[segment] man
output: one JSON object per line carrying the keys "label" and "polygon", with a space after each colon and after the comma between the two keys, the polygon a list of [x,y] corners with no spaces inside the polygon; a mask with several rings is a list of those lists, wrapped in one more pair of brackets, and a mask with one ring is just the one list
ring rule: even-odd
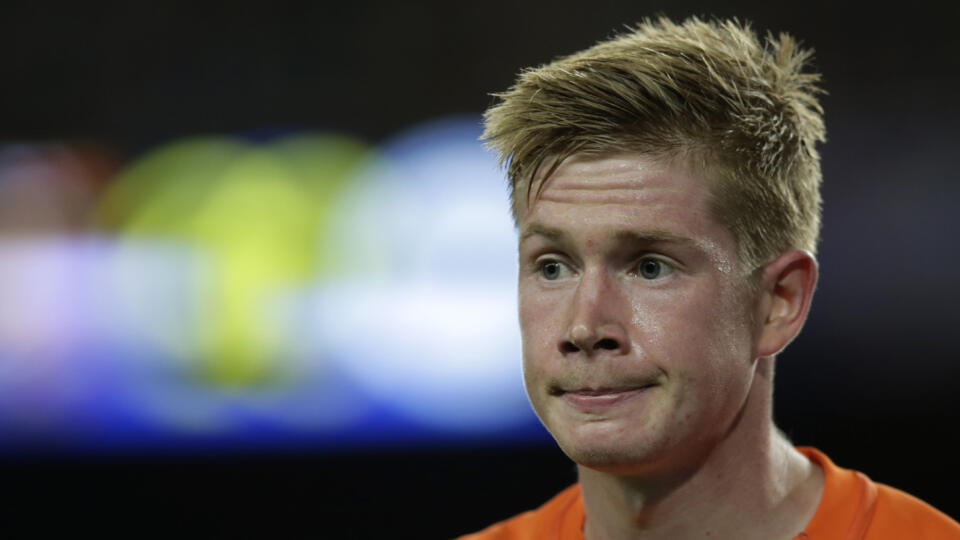
{"label": "man", "polygon": [[820,165],[815,143],[825,140],[816,75],[803,71],[810,55],[785,34],[761,43],[749,28],[734,21],[709,23],[692,18],[679,25],[665,19],[642,22],[634,31],[523,74],[487,113],[485,138],[508,165],[514,214],[519,231],[519,305],[526,389],[534,409],[563,451],[578,464],[579,482],[541,507],[464,538],[651,539],[813,539],[960,538],[960,525],[916,498],[837,466],[816,449],[793,447],[772,423],[774,358],[800,331],[809,309],[818,273],[815,255],[820,219]]}

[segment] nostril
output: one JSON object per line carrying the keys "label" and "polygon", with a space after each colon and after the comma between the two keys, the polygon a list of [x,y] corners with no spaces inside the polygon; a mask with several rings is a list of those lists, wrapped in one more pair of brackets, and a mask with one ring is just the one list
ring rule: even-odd
{"label": "nostril", "polygon": [[562,353],[573,353],[577,352],[581,349],[575,345],[569,341],[565,341],[561,344],[560,349]]}
{"label": "nostril", "polygon": [[595,343],[593,348],[596,350],[604,349],[605,350],[616,350],[619,348],[619,344],[615,339],[605,338],[600,340]]}

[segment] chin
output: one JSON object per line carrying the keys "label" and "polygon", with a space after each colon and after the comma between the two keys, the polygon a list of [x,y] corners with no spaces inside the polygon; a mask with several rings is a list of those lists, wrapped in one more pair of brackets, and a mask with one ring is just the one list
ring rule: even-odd
{"label": "chin", "polygon": [[579,466],[606,473],[624,475],[633,475],[642,474],[652,468],[658,459],[633,449],[598,447],[578,448],[569,450],[563,449],[567,456]]}
{"label": "chin", "polygon": [[562,451],[573,461],[581,466],[604,472],[619,473],[628,473],[632,471],[641,470],[647,465],[658,460],[657,453],[647,441],[625,440],[621,433],[586,433],[579,436],[563,437],[555,437]]}
{"label": "chin", "polygon": [[570,459],[581,466],[599,470],[618,469],[635,464],[638,456],[634,456],[622,449],[616,448],[595,447],[583,448],[578,447],[569,449],[564,448],[560,447]]}
{"label": "chin", "polygon": [[606,473],[629,475],[647,474],[674,468],[693,456],[687,454],[695,449],[686,445],[678,446],[684,438],[678,438],[676,433],[665,433],[654,425],[642,430],[637,428],[635,422],[607,421],[575,425],[555,426],[561,429],[550,430],[562,451],[573,461],[580,466]]}

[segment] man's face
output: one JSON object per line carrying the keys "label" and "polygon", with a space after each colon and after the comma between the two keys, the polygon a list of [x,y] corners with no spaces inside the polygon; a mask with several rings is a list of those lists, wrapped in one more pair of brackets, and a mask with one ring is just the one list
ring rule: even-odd
{"label": "man's face", "polygon": [[706,183],[683,167],[638,154],[622,154],[599,157],[573,156],[557,169],[520,221],[519,306],[527,393],[537,414],[567,454],[580,465],[613,472],[639,472],[706,451],[731,429],[750,392],[754,371],[751,299],[742,278],[733,235],[710,216]]}

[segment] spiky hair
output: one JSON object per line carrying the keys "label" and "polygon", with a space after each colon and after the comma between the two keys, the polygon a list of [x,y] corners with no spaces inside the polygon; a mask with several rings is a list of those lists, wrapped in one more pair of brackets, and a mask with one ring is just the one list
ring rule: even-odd
{"label": "spiky hair", "polygon": [[749,25],[735,20],[721,21],[690,18],[680,24],[661,18],[641,21],[633,30],[542,66],[522,71],[513,87],[495,96],[500,100],[485,112],[484,141],[498,153],[510,180],[514,218],[519,222],[526,208],[538,194],[531,190],[537,179],[546,179],[564,159],[576,153],[599,154],[628,151],[684,160],[708,179],[714,217],[729,227],[738,242],[741,262],[753,270],[789,248],[816,250],[820,226],[820,157],[814,145],[825,140],[818,74],[805,71],[813,51],[801,49],[787,33],[760,41]]}

